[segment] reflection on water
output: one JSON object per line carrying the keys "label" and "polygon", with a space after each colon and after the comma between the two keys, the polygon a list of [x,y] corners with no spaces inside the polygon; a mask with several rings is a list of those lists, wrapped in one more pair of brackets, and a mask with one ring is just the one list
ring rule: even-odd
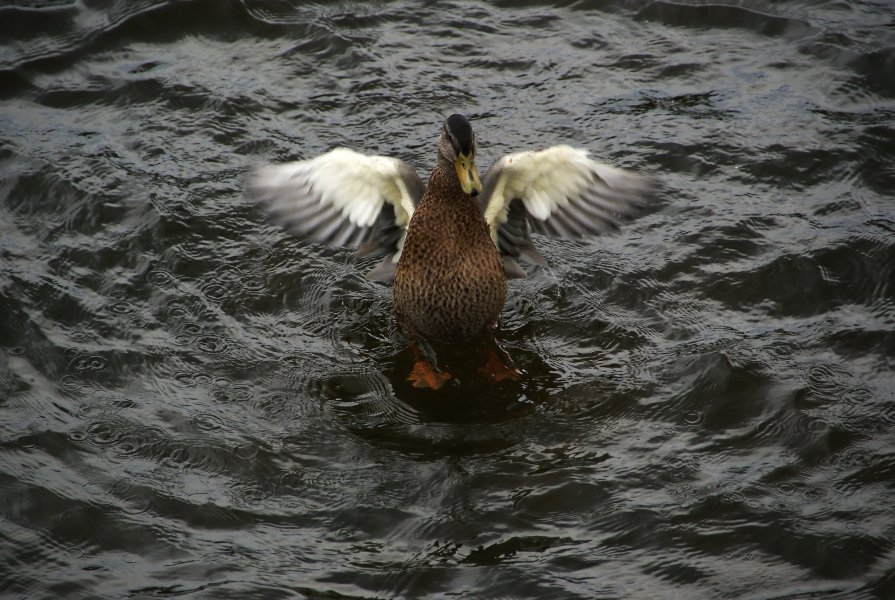
{"label": "reflection on water", "polygon": [[[695,2],[453,3],[422,8],[413,3],[146,2],[22,3],[0,8],[0,454],[2,595],[13,597],[286,597],[765,598],[887,598],[895,595],[893,401],[895,202],[892,8],[877,2]],[[313,156],[338,145],[400,157],[428,173],[439,124],[449,112],[466,112],[477,129],[482,167],[506,152],[558,143],[589,147],[599,159],[662,176],[668,190],[659,209],[617,235],[583,242],[535,238],[550,266],[512,284],[497,339],[527,376],[522,381],[487,384],[461,363],[456,382],[438,393],[413,389],[405,379],[411,356],[396,336],[389,289],[362,277],[372,263],[282,234],[243,196],[244,172],[258,164]]]}

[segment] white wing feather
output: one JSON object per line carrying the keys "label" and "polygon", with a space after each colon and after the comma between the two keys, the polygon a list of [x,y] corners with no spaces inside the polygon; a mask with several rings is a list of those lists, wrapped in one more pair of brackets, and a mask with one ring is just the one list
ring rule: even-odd
{"label": "white wing feather", "polygon": [[486,175],[486,188],[491,188],[485,207],[485,218],[490,228],[492,238],[497,244],[499,228],[506,222],[511,201],[520,200],[524,205],[530,222],[536,230],[554,235],[567,237],[594,234],[617,228],[619,224],[638,215],[655,193],[658,186],[652,178],[609,166],[591,159],[587,150],[561,145],[538,151],[527,151],[507,155],[497,161]]}
{"label": "white wing feather", "polygon": [[250,191],[288,228],[323,242],[356,245],[362,241],[363,235],[375,223],[386,202],[394,207],[395,223],[405,230],[413,213],[415,200],[413,193],[423,186],[414,170],[401,160],[389,157],[365,155],[346,148],[338,148],[312,159],[262,167],[255,171],[250,182]]}

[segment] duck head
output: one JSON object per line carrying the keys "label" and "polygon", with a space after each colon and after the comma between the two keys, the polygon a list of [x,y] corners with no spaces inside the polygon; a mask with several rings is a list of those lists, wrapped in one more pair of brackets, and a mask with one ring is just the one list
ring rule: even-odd
{"label": "duck head", "polygon": [[445,120],[438,146],[439,158],[454,166],[460,184],[464,193],[475,197],[483,190],[475,164],[475,156],[476,148],[475,135],[467,118],[459,114],[453,114]]}

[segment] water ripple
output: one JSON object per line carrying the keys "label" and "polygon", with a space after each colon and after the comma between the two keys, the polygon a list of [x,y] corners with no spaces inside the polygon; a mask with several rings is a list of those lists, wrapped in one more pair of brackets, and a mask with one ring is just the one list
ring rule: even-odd
{"label": "water ripple", "polygon": [[[892,10],[878,2],[684,2],[664,1],[526,3],[496,2],[305,4],[259,0],[95,3],[22,1],[0,7],[0,407],[4,591],[14,596],[397,597],[889,597],[895,516],[891,501],[893,308]],[[480,170],[507,152],[563,143],[589,148],[598,159],[659,176],[666,185],[654,211],[616,235],[587,240],[533,239],[550,264],[512,283],[496,337],[526,375],[521,382],[490,383],[479,376],[476,351],[446,357],[457,379],[439,393],[414,389],[406,379],[413,358],[394,326],[390,288],[363,278],[374,259],[296,239],[269,225],[243,192],[245,173],[259,164],[309,158],[339,145],[399,157],[429,175],[440,120],[453,111],[469,114],[476,129]]]}

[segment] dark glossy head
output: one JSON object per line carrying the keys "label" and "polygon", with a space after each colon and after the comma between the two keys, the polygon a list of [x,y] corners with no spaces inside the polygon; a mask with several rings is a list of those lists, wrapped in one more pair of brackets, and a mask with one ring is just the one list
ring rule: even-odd
{"label": "dark glossy head", "polygon": [[471,125],[466,117],[460,114],[453,114],[445,120],[442,131],[446,134],[457,154],[472,154],[474,149],[475,137]]}
{"label": "dark glossy head", "polygon": [[439,142],[439,156],[449,163],[454,165],[460,183],[464,193],[474,196],[481,192],[482,188],[474,161],[476,149],[475,135],[467,118],[459,114],[453,114],[445,120]]}

